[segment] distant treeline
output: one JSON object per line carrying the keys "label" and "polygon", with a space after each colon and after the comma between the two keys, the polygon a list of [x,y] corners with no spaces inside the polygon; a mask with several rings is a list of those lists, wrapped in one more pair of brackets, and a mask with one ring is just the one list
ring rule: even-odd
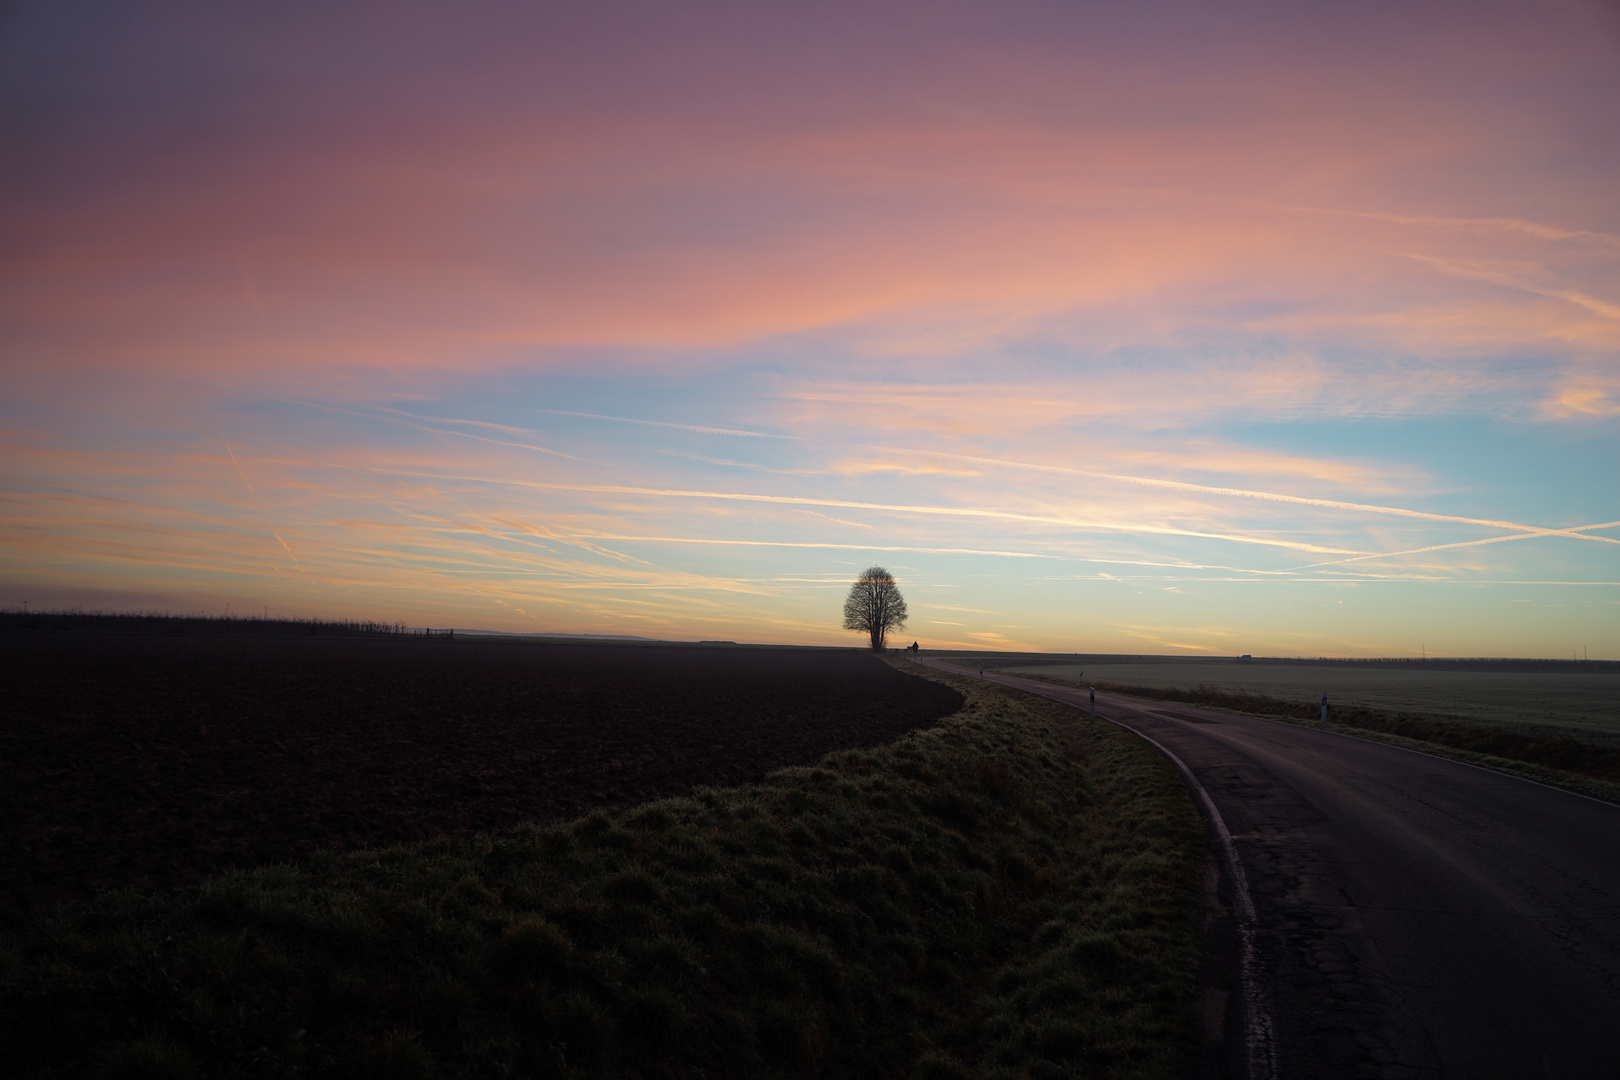
{"label": "distant treeline", "polygon": [[1257,664],[1321,667],[1350,667],[1412,670],[1517,672],[1536,673],[1597,673],[1620,672],[1620,661],[1516,658],[1288,658],[1255,657],[1241,662]]}
{"label": "distant treeline", "polygon": [[423,631],[410,629],[401,624],[353,620],[298,619],[276,617],[222,616],[174,614],[166,612],[118,613],[72,611],[29,611],[0,609],[0,630],[25,630],[142,633],[186,633],[202,635],[297,635],[342,637],[421,636]]}

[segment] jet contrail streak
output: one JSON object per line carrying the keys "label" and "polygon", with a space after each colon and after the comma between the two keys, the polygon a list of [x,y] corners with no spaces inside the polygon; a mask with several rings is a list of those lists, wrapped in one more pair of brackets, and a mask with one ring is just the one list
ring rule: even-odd
{"label": "jet contrail streak", "polygon": [[256,494],[256,492],[239,464],[229,443],[222,434],[222,441],[226,447],[228,453],[236,469],[251,493]]}
{"label": "jet contrail streak", "polygon": [[800,437],[738,429],[731,429],[603,415],[563,410],[545,409],[537,411],[551,415],[558,415],[650,426],[671,428],[705,434],[798,441]]}
{"label": "jet contrail streak", "polygon": [[621,535],[613,534],[589,534],[589,539],[670,543],[834,549],[839,550],[908,552],[923,553],[985,555],[1018,558],[1046,558],[1063,559],[1067,556],[1008,551],[930,547],[865,545],[810,542],[793,542]]}
{"label": "jet contrail streak", "polygon": [[1482,267],[1420,254],[1397,251],[1395,254],[1431,265],[1446,273],[1457,276],[1486,281],[1538,295],[1561,300],[1583,307],[1595,314],[1609,319],[1620,319],[1620,306],[1610,301],[1572,290],[1551,289],[1519,280],[1486,267]]}
{"label": "jet contrail streak", "polygon": [[1282,209],[1296,212],[1384,221],[1399,224],[1461,228],[1489,228],[1526,233],[1543,239],[1582,241],[1620,248],[1620,236],[1591,230],[1562,228],[1520,219],[1504,218],[1463,218],[1421,215],[1409,215],[1300,206],[1283,206]]}
{"label": "jet contrail streak", "polygon": [[567,484],[431,473],[407,470],[372,469],[367,471],[390,475],[489,484],[537,489],[637,495],[671,498],[701,498],[789,505],[809,505],[903,513],[995,519],[1067,526],[1090,530],[1193,537],[1330,554],[1358,555],[1366,553],[1350,549],[1329,548],[1309,543],[1179,529],[1166,526],[1081,521],[1076,519],[981,509],[874,503],[806,497],[651,488],[622,485]]}
{"label": "jet contrail streak", "polygon": [[[419,421],[423,418],[398,410],[376,407],[366,410],[342,408],[317,402],[294,399],[284,399],[297,404],[342,414],[386,421],[434,434],[442,434],[499,445],[528,450],[572,460],[596,464],[600,463],[538,445],[496,439],[443,427],[429,427]],[[437,421],[427,417],[428,423],[450,424],[464,421]],[[490,427],[500,428],[502,425],[484,424]],[[465,421],[470,424],[481,424],[476,421]]]}
{"label": "jet contrail streak", "polygon": [[1609,527],[1612,523],[1563,529],[1545,528],[1506,521],[1437,514],[1394,507],[1355,503],[1251,490],[1200,485],[1187,482],[1114,474],[1056,466],[989,458],[938,451],[873,446],[869,448],[892,453],[912,453],[1041,471],[1047,471],[1204,494],[1222,495],[1437,521],[1469,524],[1527,532],[1535,535],[1562,536],[1609,543],[1620,543],[1617,539],[1582,535],[1585,530]]}
{"label": "jet contrail streak", "polygon": [[271,531],[281,545],[293,559],[296,563],[301,561],[296,555],[284,539],[280,536],[278,532]]}
{"label": "jet contrail streak", "polygon": [[[1347,563],[1459,548],[1488,545],[1503,542],[1542,537],[1550,534],[1544,531],[1536,530],[1504,536],[1444,544],[1399,551],[1358,555],[1354,557],[1303,566],[1294,569],[1307,569],[1319,566],[1342,565]],[[1574,534],[1578,531],[1620,526],[1620,521],[1576,527],[1568,531]]]}

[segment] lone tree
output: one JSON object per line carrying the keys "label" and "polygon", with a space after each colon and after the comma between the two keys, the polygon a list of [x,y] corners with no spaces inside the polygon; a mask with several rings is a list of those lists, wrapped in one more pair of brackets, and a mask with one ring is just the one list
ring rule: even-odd
{"label": "lone tree", "polygon": [[883,651],[887,633],[891,630],[903,628],[907,617],[906,605],[892,575],[881,566],[874,566],[862,572],[853,585],[845,602],[843,629],[868,633],[873,651]]}

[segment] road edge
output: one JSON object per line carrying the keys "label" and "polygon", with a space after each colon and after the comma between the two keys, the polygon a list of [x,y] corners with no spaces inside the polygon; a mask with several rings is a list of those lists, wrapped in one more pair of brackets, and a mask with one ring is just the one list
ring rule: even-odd
{"label": "road edge", "polygon": [[[1239,982],[1243,1006],[1243,1028],[1248,1080],[1277,1080],[1275,1037],[1269,1001],[1262,982],[1256,944],[1258,919],[1246,875],[1227,824],[1205,788],[1183,761],[1160,742],[1124,722],[1095,712],[1095,716],[1127,731],[1155,748],[1173,765],[1189,788],[1195,793],[1202,812],[1222,850],[1233,895],[1240,949]],[[950,663],[957,673],[1053,700],[1078,709],[1081,705],[1035,687],[1002,681],[1019,677],[992,671],[993,678]],[[920,659],[915,662],[931,667],[935,666]],[[948,664],[943,658],[927,658]]]}
{"label": "road edge", "polygon": [[1276,1080],[1275,1040],[1269,1005],[1260,977],[1256,945],[1257,917],[1247,878],[1228,827],[1207,791],[1184,762],[1163,744],[1126,723],[1099,713],[1097,717],[1124,729],[1153,746],[1175,767],[1189,787],[1198,797],[1207,821],[1215,833],[1223,853],[1232,887],[1240,947],[1240,983],[1243,1001],[1245,1047],[1249,1080]]}

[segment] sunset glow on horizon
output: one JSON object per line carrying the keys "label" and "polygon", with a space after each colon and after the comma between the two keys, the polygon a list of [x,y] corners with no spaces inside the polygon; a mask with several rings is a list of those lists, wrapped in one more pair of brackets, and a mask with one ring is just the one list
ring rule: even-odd
{"label": "sunset glow on horizon", "polygon": [[1620,656],[1620,16],[1612,5],[1182,4],[213,5],[24,4],[0,18],[0,312],[0,606],[260,613],[504,630],[859,646],[838,624],[849,582],[874,562],[895,573],[924,647],[1220,655]]}

